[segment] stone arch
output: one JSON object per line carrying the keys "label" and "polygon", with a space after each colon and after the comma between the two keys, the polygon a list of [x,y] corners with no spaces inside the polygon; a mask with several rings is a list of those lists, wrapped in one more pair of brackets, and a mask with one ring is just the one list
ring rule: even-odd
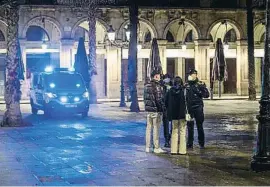
{"label": "stone arch", "polygon": [[36,26],[30,25],[26,33],[26,40],[29,41],[48,41],[46,42],[50,41],[50,39],[49,35],[46,30],[39,26]]}
{"label": "stone arch", "polygon": [[[171,22],[167,24],[163,33],[163,39],[166,39],[167,34],[169,30],[173,29],[175,32],[171,33],[174,35],[176,42],[178,38],[179,40],[179,32],[180,26],[179,28],[179,23],[181,20],[181,18],[178,18],[171,21]],[[185,38],[190,31],[191,30],[193,30],[194,34],[194,40],[199,40],[197,39],[201,38],[201,32],[198,26],[192,21],[188,19],[184,19],[185,24],[187,25],[187,29],[185,29],[184,35],[180,38]],[[173,28],[174,27],[176,28]],[[183,32],[182,33],[183,35]]]}
{"label": "stone arch", "polygon": [[221,23],[224,21],[228,22],[227,23],[227,32],[232,29],[235,31],[237,40],[241,40],[239,39],[243,38],[244,34],[243,30],[239,24],[235,21],[230,19],[219,19],[212,23],[208,29],[207,34],[207,39],[210,39],[212,35],[213,41],[216,41],[218,37],[222,39],[222,42],[226,34],[226,25]]}
{"label": "stone arch", "polygon": [[[76,22],[72,29],[71,34],[71,38],[75,38],[75,34],[77,29],[80,27],[81,27],[87,31],[88,31],[88,18],[84,17],[86,18],[83,18]],[[98,31],[96,32],[100,34],[100,32],[104,34],[101,34],[104,41],[105,36],[104,36],[108,29],[109,29],[109,25],[103,20],[99,18],[96,18],[96,29],[100,31]],[[102,40],[98,38],[97,36],[97,41],[98,43],[98,40]]]}
{"label": "stone arch", "polygon": [[[26,33],[29,27],[33,25],[35,26],[39,26],[45,30],[49,35],[49,37],[53,40],[54,37],[55,39],[55,41],[60,41],[60,40],[64,34],[63,28],[61,24],[54,18],[47,16],[41,15],[33,18],[28,21],[23,28],[22,37],[25,38],[26,38]],[[52,32],[48,32],[49,29],[45,28],[44,27],[44,26],[41,20],[43,17],[45,20],[45,26],[46,28],[46,24],[51,24],[50,27],[52,27]],[[56,29],[58,33],[59,31],[59,36],[56,35],[56,33],[53,33],[53,30]]]}
{"label": "stone arch", "polygon": [[6,34],[7,25],[5,21],[0,19],[0,32],[2,33],[5,40],[6,42],[7,38],[7,32]]}
{"label": "stone arch", "polygon": [[[153,38],[157,38],[158,34],[156,29],[154,25],[149,21],[145,19],[141,18],[139,18],[139,22],[141,27],[146,29],[146,27],[151,34],[152,39]],[[117,32],[117,39],[124,39],[124,29],[126,25],[131,21],[128,20],[124,22],[123,22]],[[144,42],[144,37],[147,32],[143,32],[140,37],[142,42],[143,40]]]}
{"label": "stone arch", "polygon": [[255,23],[254,30],[254,39],[255,43],[261,43],[261,39],[265,33],[266,30],[265,25],[265,20],[263,19],[264,20],[260,20]]}

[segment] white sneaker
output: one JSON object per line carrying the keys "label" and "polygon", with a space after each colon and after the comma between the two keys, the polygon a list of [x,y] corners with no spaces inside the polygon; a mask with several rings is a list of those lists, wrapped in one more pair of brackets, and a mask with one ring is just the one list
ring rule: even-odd
{"label": "white sneaker", "polygon": [[154,152],[155,153],[159,154],[161,153],[165,153],[167,152],[160,148],[156,149],[155,147]]}
{"label": "white sneaker", "polygon": [[147,153],[151,152],[150,151],[150,148],[146,148],[145,151]]}

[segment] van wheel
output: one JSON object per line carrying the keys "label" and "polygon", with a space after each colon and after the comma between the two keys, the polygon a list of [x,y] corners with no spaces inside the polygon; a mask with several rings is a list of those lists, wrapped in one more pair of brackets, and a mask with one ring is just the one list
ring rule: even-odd
{"label": "van wheel", "polygon": [[38,109],[36,109],[34,105],[32,100],[30,100],[31,110],[32,114],[36,115],[38,113]]}

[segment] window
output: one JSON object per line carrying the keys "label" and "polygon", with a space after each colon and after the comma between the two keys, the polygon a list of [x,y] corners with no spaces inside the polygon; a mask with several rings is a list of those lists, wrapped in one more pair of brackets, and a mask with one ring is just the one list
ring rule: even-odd
{"label": "window", "polygon": [[27,41],[49,41],[49,38],[47,32],[42,28],[38,26],[30,26],[27,31],[26,35]]}
{"label": "window", "polygon": [[89,32],[85,29],[81,27],[78,27],[75,32],[75,40],[78,41],[79,41],[80,38],[83,38],[85,40],[83,41],[88,41],[88,36],[87,38],[88,33]]}
{"label": "window", "polygon": [[146,43],[151,41],[152,39],[151,33],[148,31],[148,33],[146,33],[144,40]]}
{"label": "window", "polygon": [[265,40],[265,32],[261,37],[260,42],[264,42]]}
{"label": "window", "polygon": [[167,41],[170,42],[175,42],[175,41],[174,37],[170,31],[168,31],[166,37]]}
{"label": "window", "polygon": [[193,42],[193,32],[194,31],[190,30],[187,35],[185,39],[185,42]]}
{"label": "window", "polygon": [[226,34],[224,38],[224,43],[225,41],[230,42],[235,42],[237,40],[236,35],[236,33],[234,29],[230,29],[232,30],[229,30]]}
{"label": "window", "polygon": [[5,41],[5,38],[3,33],[0,29],[0,42],[3,41]]}

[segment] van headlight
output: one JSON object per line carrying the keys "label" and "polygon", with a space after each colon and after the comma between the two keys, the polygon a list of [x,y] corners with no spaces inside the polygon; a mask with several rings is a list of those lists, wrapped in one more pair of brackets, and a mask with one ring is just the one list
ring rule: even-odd
{"label": "van headlight", "polygon": [[84,92],[83,94],[83,98],[88,99],[89,99],[89,92]]}

